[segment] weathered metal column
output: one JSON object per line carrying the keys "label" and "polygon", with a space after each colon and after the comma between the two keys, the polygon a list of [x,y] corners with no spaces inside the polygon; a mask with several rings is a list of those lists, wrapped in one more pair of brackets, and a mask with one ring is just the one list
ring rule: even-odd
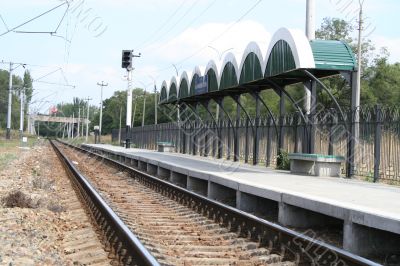
{"label": "weathered metal column", "polygon": [[283,149],[284,145],[285,129],[283,125],[285,112],[285,102],[284,93],[281,91],[279,91],[280,100],[279,107],[280,116],[279,119],[279,132],[278,147],[277,151],[279,155],[281,149]]}
{"label": "weathered metal column", "polygon": [[239,129],[241,113],[240,100],[240,95],[238,96],[236,96],[237,105],[236,116],[236,123],[235,127],[236,129],[236,133],[234,136],[234,161],[239,161]]}
{"label": "weathered metal column", "polygon": [[223,148],[222,134],[223,120],[223,112],[219,112],[219,105],[220,103],[223,109],[223,102],[220,98],[219,100],[218,98],[219,104],[217,104],[218,111],[217,114],[217,122],[218,131],[217,137],[218,135],[217,142],[217,158],[220,159],[222,158]]}
{"label": "weathered metal column", "polygon": [[381,140],[382,120],[382,112],[381,107],[377,105],[375,108],[376,116],[375,139],[374,137],[374,182],[378,181],[379,177],[380,168]]}
{"label": "weathered metal column", "polygon": [[311,123],[310,134],[309,138],[308,153],[312,154],[315,153],[315,143],[316,125],[316,121],[317,101],[317,85],[315,81],[310,81],[309,86],[310,84],[309,88],[311,92],[311,103],[310,116],[309,118]]}
{"label": "weathered metal column", "polygon": [[192,153],[193,155],[197,155],[197,140],[198,142],[197,135],[197,128],[199,123],[198,122],[198,114],[199,116],[198,107],[198,103],[195,103],[195,119],[193,127],[193,131],[192,132],[194,133],[192,137]]}
{"label": "weathered metal column", "polygon": [[[356,155],[355,152],[356,144],[358,143],[359,133],[359,105],[360,103],[359,88],[357,84],[357,71],[351,72],[351,89],[352,93],[351,106],[350,119],[349,124],[351,132],[348,132],[348,141],[347,164],[347,171],[346,175],[349,179],[354,175],[355,169],[355,159]],[[346,123],[346,121],[343,122]]]}
{"label": "weathered metal column", "polygon": [[[187,137],[186,138],[187,126],[187,120],[185,119],[183,124],[180,126],[183,128],[182,133],[183,131],[182,138],[182,146],[180,152],[184,154],[186,153]],[[185,106],[187,105],[181,105],[181,113],[185,113],[187,107]]]}
{"label": "weathered metal column", "polygon": [[258,161],[259,153],[259,132],[260,112],[260,107],[259,92],[255,92],[254,95],[256,107],[256,114],[254,127],[253,146],[253,165],[256,165]]}
{"label": "weathered metal column", "polygon": [[333,147],[334,135],[333,137],[334,132],[333,128],[337,123],[337,119],[335,114],[333,110],[331,110],[331,113],[329,119],[329,138],[328,151],[328,155],[333,155]]}
{"label": "weathered metal column", "polygon": [[271,134],[272,128],[271,124],[272,122],[272,117],[268,117],[267,126],[267,138],[266,155],[266,167],[269,167],[271,164],[271,156],[272,138],[272,132]]}
{"label": "weathered metal column", "polygon": [[299,136],[298,132],[299,122],[300,119],[299,118],[300,115],[297,111],[296,113],[293,120],[294,130],[294,153],[298,153],[299,151]]}
{"label": "weathered metal column", "polygon": [[210,147],[209,139],[210,123],[209,123],[211,116],[210,118],[209,109],[209,103],[207,100],[205,108],[208,110],[207,113],[207,127],[204,138],[205,140],[205,148],[204,156],[207,157],[208,157],[209,153],[209,145]]}

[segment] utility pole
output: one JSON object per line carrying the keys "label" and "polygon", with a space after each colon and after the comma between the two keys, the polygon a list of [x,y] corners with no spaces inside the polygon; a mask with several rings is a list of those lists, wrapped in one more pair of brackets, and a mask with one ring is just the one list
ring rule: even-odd
{"label": "utility pole", "polygon": [[120,110],[119,125],[119,135],[118,140],[119,138],[119,143],[121,143],[121,138],[122,122],[122,106],[120,106]]}
{"label": "utility pole", "polygon": [[142,127],[144,127],[145,115],[146,99],[146,89],[145,87],[144,93],[143,97],[144,96],[143,108],[142,121]]}
{"label": "utility pole", "polygon": [[157,110],[158,112],[157,103],[157,90],[155,82],[154,84],[154,93],[155,97],[154,95],[155,99],[155,125],[157,125]]}
{"label": "utility pole", "polygon": [[9,86],[8,103],[7,120],[6,139],[10,139],[11,137],[11,123],[12,99],[12,73],[13,69],[12,68],[13,64],[14,63],[10,62],[9,77]]}
{"label": "utility pole", "polygon": [[135,120],[136,114],[137,100],[138,97],[136,96],[132,99],[135,101],[134,106],[132,121],[132,127],[134,127]]}
{"label": "utility pole", "polygon": [[86,97],[87,103],[87,114],[86,129],[86,136],[85,141],[88,142],[89,126],[89,111],[90,113],[89,106],[90,108],[89,103],[89,101],[92,100],[92,99],[88,97],[87,99]]}
{"label": "utility pole", "polygon": [[75,136],[74,132],[75,128],[75,120],[74,113],[73,111],[72,122],[72,138],[73,140]]}
{"label": "utility pole", "polygon": [[[315,1],[313,0],[307,0],[306,5],[306,35],[309,41],[314,40],[315,38]],[[310,114],[311,112],[311,89],[306,86],[304,86],[304,107],[306,114]]]}
{"label": "utility pole", "polygon": [[[81,125],[81,132],[83,138],[84,135],[84,122],[82,122]],[[85,115],[84,113],[85,109],[83,105],[82,112],[82,119],[84,119]]]}
{"label": "utility pole", "polygon": [[80,104],[79,102],[78,113],[78,120],[77,127],[78,131],[77,133],[77,137],[80,137],[80,122],[81,118],[80,111]]}
{"label": "utility pole", "polygon": [[125,146],[127,149],[130,148],[130,135],[132,123],[131,125],[132,106],[132,68],[128,69],[127,68],[128,74],[127,79],[128,79],[127,98],[127,102],[126,121],[126,137],[125,135],[126,141]]}
{"label": "utility pole", "polygon": [[[20,66],[23,66],[25,69],[25,65],[27,64],[21,63],[6,62],[9,63],[9,88],[8,101],[7,120],[6,139],[11,139],[11,125],[12,99],[12,74],[13,70],[14,70]],[[18,64],[17,67],[13,68],[14,63],[15,64]],[[2,61],[2,63],[7,63],[3,61]]]}
{"label": "utility pole", "polygon": [[97,85],[101,86],[101,96],[100,109],[100,113],[99,130],[99,141],[101,137],[102,127],[102,119],[103,103],[103,87],[109,86],[108,85],[108,83],[104,83],[104,81],[100,82],[102,83],[97,83]]}
{"label": "utility pole", "polygon": [[131,125],[132,105],[132,73],[133,69],[132,64],[132,59],[135,57],[139,57],[141,56],[140,52],[138,55],[134,55],[132,50],[123,50],[122,53],[122,68],[126,69],[128,73],[127,78],[128,83],[127,94],[127,103],[126,124],[126,148],[130,148],[130,132],[132,124]]}
{"label": "utility pole", "polygon": [[22,140],[24,128],[24,111],[25,93],[25,88],[24,86],[20,92],[20,139]]}
{"label": "utility pole", "polygon": [[[356,86],[354,94],[354,101],[353,105],[354,111],[358,109],[360,105],[360,100],[361,80],[362,60],[362,40],[363,20],[363,8],[364,0],[359,0],[359,5],[360,7],[359,12],[358,39],[358,45],[357,58],[358,56],[357,65],[357,71]],[[358,118],[358,112],[356,112],[355,121],[357,123],[359,119]]]}

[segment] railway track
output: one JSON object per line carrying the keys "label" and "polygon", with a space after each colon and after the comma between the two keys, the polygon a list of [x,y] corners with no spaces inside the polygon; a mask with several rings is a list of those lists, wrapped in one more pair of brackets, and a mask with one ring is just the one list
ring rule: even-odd
{"label": "railway track", "polygon": [[[99,226],[104,232],[104,240],[122,264],[155,265],[319,265],[379,265],[331,246],[312,239],[280,226],[245,213],[226,205],[211,200],[115,161],[73,146],[52,142],[53,146],[70,171],[79,176],[82,196],[88,190],[95,195],[97,189],[98,194],[94,196],[84,196],[89,202],[88,206]],[[114,228],[114,219],[118,222],[119,228]],[[104,205],[99,207],[93,197]],[[104,212],[105,207],[109,213]],[[83,186],[88,185],[89,189]],[[128,238],[125,234],[130,234]]]}

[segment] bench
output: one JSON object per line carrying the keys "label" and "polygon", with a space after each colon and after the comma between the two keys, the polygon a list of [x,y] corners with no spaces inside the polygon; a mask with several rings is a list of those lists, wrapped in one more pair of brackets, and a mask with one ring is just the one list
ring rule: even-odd
{"label": "bench", "polygon": [[171,142],[157,142],[158,150],[158,152],[173,152],[175,148],[175,145]]}
{"label": "bench", "polygon": [[292,153],[288,155],[290,162],[290,169],[291,173],[298,174],[310,175],[315,176],[336,177],[340,177],[341,169],[341,165],[346,159],[342,156],[328,155],[314,154]]}

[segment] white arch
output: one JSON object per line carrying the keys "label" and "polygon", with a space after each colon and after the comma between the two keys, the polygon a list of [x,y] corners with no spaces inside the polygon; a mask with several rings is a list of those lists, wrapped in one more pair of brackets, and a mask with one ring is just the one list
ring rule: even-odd
{"label": "white arch", "polygon": [[170,97],[169,93],[171,92],[171,88],[174,83],[176,87],[176,98],[178,98],[179,92],[179,84],[178,84],[176,76],[172,76],[169,86],[168,101]]}
{"label": "white arch", "polygon": [[162,83],[160,93],[159,102],[163,102],[161,100],[161,93],[163,89],[164,87],[166,92],[166,97],[165,101],[168,101],[169,93],[169,82],[165,80]]}
{"label": "white arch", "polygon": [[[280,28],[273,36],[270,43],[265,59],[265,64],[267,64],[270,55],[273,48],[278,41],[283,40],[287,42],[291,49],[295,62],[297,68],[315,68],[315,63],[314,58],[310,44],[307,38],[303,32],[299,30],[290,29],[284,28]],[[262,70],[265,71],[265,68]]]}
{"label": "white arch", "polygon": [[202,72],[199,66],[195,66],[195,67],[192,72],[191,75],[189,86],[189,90],[190,90],[191,82],[192,84],[195,75],[197,74],[198,76],[202,76]]}
{"label": "white arch", "polygon": [[234,66],[236,73],[237,82],[239,83],[240,75],[240,74],[236,58],[234,54],[230,52],[228,53],[227,53],[224,59],[221,67],[221,71],[219,79],[223,78],[222,77],[222,73],[225,67],[228,63],[230,63]]}
{"label": "white arch", "polygon": [[184,73],[183,71],[180,77],[179,87],[178,91],[178,95],[179,97],[180,85],[181,85],[183,80],[187,80],[186,81],[188,85],[188,92],[189,94],[190,86],[190,81],[189,83],[190,79],[189,81],[190,72],[188,76],[188,74],[185,70]]}
{"label": "white arch", "polygon": [[254,53],[257,57],[260,62],[261,68],[262,73],[264,73],[266,65],[266,61],[263,57],[260,47],[256,42],[250,42],[244,51],[241,62],[239,68],[239,80],[243,69],[244,65],[246,59],[249,54]]}
{"label": "white arch", "polygon": [[212,69],[215,73],[217,81],[217,85],[219,89],[220,83],[220,73],[219,69],[216,64],[214,60],[210,60],[207,65],[204,72],[204,75],[206,75],[209,70]]}

